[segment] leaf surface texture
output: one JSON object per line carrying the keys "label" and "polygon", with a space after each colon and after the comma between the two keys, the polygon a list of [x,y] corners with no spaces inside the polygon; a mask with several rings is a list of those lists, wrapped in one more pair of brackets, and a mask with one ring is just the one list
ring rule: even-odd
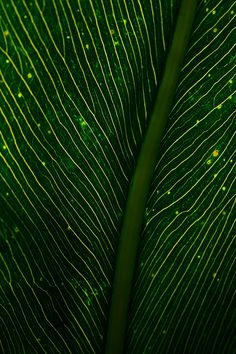
{"label": "leaf surface texture", "polygon": [[[116,256],[120,232],[130,184],[161,80],[169,47],[172,39],[180,2],[172,0],[164,1],[46,1],[0,0],[0,257],[0,352],[7,353],[97,353],[103,352]],[[236,62],[235,1],[199,1],[192,33],[165,133],[161,142],[161,153],[154,172],[141,233],[131,299],[125,349],[126,353],[235,353],[236,255],[235,211],[236,91],[235,66]]]}

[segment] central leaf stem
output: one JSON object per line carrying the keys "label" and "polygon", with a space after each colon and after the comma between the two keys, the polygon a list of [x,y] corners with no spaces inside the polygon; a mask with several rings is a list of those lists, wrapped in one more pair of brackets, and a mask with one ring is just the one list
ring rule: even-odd
{"label": "central leaf stem", "polygon": [[129,303],[139,238],[142,228],[145,209],[148,195],[159,153],[161,140],[172,105],[173,98],[176,90],[179,76],[190,35],[196,7],[198,0],[183,0],[180,8],[174,35],[167,59],[164,73],[148,128],[146,134],[140,153],[132,182],[130,188],[121,232],[113,285],[110,313],[108,324],[107,338],[105,352],[107,354],[122,354],[124,350],[124,345],[125,333],[127,322],[128,307]]}

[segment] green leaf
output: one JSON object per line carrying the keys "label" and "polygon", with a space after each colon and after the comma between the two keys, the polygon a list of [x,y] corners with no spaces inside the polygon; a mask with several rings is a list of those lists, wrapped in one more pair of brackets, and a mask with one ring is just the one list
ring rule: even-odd
{"label": "green leaf", "polygon": [[[121,312],[127,320],[124,353],[236,353],[236,249],[235,212],[236,192],[235,176],[236,128],[236,42],[235,25],[236,1],[198,1],[192,31],[176,88],[165,90],[167,98],[173,95],[173,101],[163,105],[169,115],[163,136],[158,135],[155,142],[160,148],[151,167],[143,167],[143,176],[150,175],[150,182],[138,188],[141,193],[147,188],[145,199],[133,202],[143,211],[136,219],[127,218],[129,200],[148,133],[154,106],[165,79],[164,73],[181,4],[179,0],[135,1],[70,0],[50,1],[0,0],[0,302],[0,353],[104,353],[107,339],[108,321],[112,295],[116,293],[113,283],[115,271],[127,275],[129,265],[120,268],[116,262],[124,225],[139,225],[137,255],[133,254],[134,276],[127,284],[132,290],[128,309]],[[143,153],[143,161],[147,162],[151,155],[149,150]],[[172,73],[166,83],[173,84],[174,77]],[[115,343],[114,353],[120,350]]]}

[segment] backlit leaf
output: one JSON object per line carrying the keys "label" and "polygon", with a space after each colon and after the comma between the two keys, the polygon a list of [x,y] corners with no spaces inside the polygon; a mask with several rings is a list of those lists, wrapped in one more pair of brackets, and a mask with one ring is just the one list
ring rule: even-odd
{"label": "backlit leaf", "polygon": [[[0,353],[103,353],[105,344],[116,258],[129,190],[157,94],[161,84],[167,56],[173,37],[180,4],[179,0],[149,0],[145,1],[65,0],[0,0]],[[236,231],[235,227],[236,165],[236,39],[235,24],[236,2],[232,0],[199,0],[189,43],[168,119],[143,216],[129,310],[124,353],[236,353]]]}

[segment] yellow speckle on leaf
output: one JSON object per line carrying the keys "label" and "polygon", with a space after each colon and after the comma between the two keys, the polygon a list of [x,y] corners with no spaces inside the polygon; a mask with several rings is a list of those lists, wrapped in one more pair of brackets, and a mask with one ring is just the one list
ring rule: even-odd
{"label": "yellow speckle on leaf", "polygon": [[4,145],[2,146],[3,150],[6,150],[7,149],[6,145]]}
{"label": "yellow speckle on leaf", "polygon": [[89,49],[89,44],[87,44],[85,45],[86,49]]}
{"label": "yellow speckle on leaf", "polygon": [[32,74],[30,73],[28,73],[27,76],[29,79],[32,78]]}
{"label": "yellow speckle on leaf", "polygon": [[5,37],[9,35],[9,31],[7,30],[3,31],[4,38]]}
{"label": "yellow speckle on leaf", "polygon": [[225,191],[226,189],[226,187],[224,185],[222,188],[222,191]]}
{"label": "yellow speckle on leaf", "polygon": [[20,92],[18,94],[19,99],[20,98],[24,95]]}
{"label": "yellow speckle on leaf", "polygon": [[221,109],[222,108],[222,104],[219,104],[217,107],[217,109]]}
{"label": "yellow speckle on leaf", "polygon": [[217,157],[219,155],[219,151],[216,149],[215,149],[212,154],[214,156],[212,157]]}
{"label": "yellow speckle on leaf", "polygon": [[87,122],[81,117],[79,117],[80,124],[82,128],[85,128],[87,126]]}
{"label": "yellow speckle on leaf", "polygon": [[219,30],[216,28],[214,28],[213,31],[215,33]]}
{"label": "yellow speckle on leaf", "polygon": [[207,165],[210,165],[212,162],[212,160],[210,159],[208,160],[207,161]]}
{"label": "yellow speckle on leaf", "polygon": [[216,14],[216,10],[213,10],[212,13],[214,16]]}

